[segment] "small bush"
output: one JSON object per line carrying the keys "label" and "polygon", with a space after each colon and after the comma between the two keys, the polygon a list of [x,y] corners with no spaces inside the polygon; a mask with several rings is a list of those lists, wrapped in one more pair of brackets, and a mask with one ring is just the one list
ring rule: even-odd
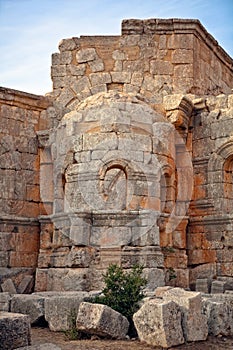
{"label": "small bush", "polygon": [[123,268],[115,264],[111,264],[108,268],[107,272],[103,275],[105,284],[105,287],[102,292],[101,296],[98,296],[92,299],[92,302],[104,304],[111,307],[111,308],[125,316],[129,320],[130,324],[129,335],[135,335],[135,331],[133,325],[132,317],[135,312],[139,309],[139,302],[143,299],[144,295],[141,289],[146,285],[147,281],[142,275],[143,266],[134,265],[131,271],[127,272],[124,271]]}

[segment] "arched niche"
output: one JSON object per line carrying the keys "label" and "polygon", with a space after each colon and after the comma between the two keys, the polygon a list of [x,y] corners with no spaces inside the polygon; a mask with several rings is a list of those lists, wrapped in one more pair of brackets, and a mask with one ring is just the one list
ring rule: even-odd
{"label": "arched niche", "polygon": [[208,165],[208,181],[209,179],[208,192],[209,198],[211,198],[215,207],[218,211],[223,212],[227,214],[232,212],[233,202],[233,139],[223,145],[210,157]]}

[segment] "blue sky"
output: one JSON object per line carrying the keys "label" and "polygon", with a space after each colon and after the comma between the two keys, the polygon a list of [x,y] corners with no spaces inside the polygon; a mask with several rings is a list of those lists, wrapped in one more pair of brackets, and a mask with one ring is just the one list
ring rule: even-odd
{"label": "blue sky", "polygon": [[229,55],[233,56],[233,0],[0,0],[0,86],[7,87],[37,94],[44,94],[52,89],[50,77],[51,54],[58,51],[58,44],[61,39],[83,35],[120,35],[122,19],[131,18],[198,18]]}

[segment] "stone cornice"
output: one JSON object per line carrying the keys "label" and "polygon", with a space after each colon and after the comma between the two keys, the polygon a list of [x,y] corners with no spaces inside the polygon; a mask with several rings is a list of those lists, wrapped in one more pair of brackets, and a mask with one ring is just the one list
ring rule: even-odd
{"label": "stone cornice", "polygon": [[38,226],[39,224],[39,222],[37,218],[21,217],[13,215],[1,215],[0,220],[0,224],[8,224],[15,225],[19,224],[21,225]]}
{"label": "stone cornice", "polygon": [[233,70],[233,60],[224,50],[218,43],[214,38],[204,27],[199,20],[195,19],[175,19],[177,18],[169,19],[156,19],[150,19],[143,20],[137,19],[127,19],[122,21],[122,35],[139,34],[190,34],[194,35],[205,43],[216,55],[220,60],[232,70]]}
{"label": "stone cornice", "polygon": [[36,95],[20,91],[7,88],[3,87],[0,87],[0,103],[1,103],[22,108],[32,110],[40,111],[44,110],[49,107],[52,103],[49,97],[38,95]]}

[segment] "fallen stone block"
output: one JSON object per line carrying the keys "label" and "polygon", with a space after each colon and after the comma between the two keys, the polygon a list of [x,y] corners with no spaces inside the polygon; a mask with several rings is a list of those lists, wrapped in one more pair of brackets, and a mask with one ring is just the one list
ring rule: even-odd
{"label": "fallen stone block", "polygon": [[181,288],[174,288],[165,292],[163,298],[166,301],[173,301],[178,304],[181,310],[182,314],[182,324],[185,340],[189,342],[193,341],[197,341],[206,340],[208,333],[207,317],[202,313],[201,301],[201,294],[197,292],[193,292],[187,291]]}
{"label": "fallen stone block", "polygon": [[181,324],[181,313],[180,309],[178,305],[172,301],[166,301],[159,299],[151,299],[144,304],[133,316],[133,320],[140,340],[145,342],[150,345],[155,346],[160,346],[164,348],[170,348],[168,347],[179,345],[184,343],[184,339]]}
{"label": "fallen stone block", "polygon": [[76,324],[76,328],[80,331],[90,334],[94,334],[100,336],[118,339],[124,339],[128,331],[129,325],[127,318],[111,308],[105,305],[82,302],[80,305],[77,317]]}
{"label": "fallen stone block", "polygon": [[40,296],[32,295],[27,295],[23,294],[25,295],[15,295],[12,297],[11,304],[11,312],[17,313],[21,313],[29,316],[31,324],[34,324],[38,322],[42,318],[43,318],[45,313],[44,308],[44,298]]}
{"label": "fallen stone block", "polygon": [[34,280],[33,276],[29,275],[27,276],[25,276],[20,283],[18,287],[18,293],[23,294],[25,293],[28,294],[32,292]]}
{"label": "fallen stone block", "polygon": [[233,336],[233,294],[216,294],[208,297],[203,297],[203,311],[208,319],[208,331],[210,335],[216,336],[220,335],[227,336]]}
{"label": "fallen stone block", "polygon": [[15,349],[21,347],[26,347],[31,344],[31,334],[30,321],[29,316],[20,314],[4,312],[0,312],[0,349],[9,350]]}
{"label": "fallen stone block", "polygon": [[3,292],[5,293],[0,293],[0,311],[3,311],[8,312],[10,309],[10,305],[11,297],[9,293],[7,292]]}
{"label": "fallen stone block", "polygon": [[17,348],[17,350],[63,350],[60,347],[52,343],[45,343],[43,344],[35,345],[24,347]]}
{"label": "fallen stone block", "polygon": [[9,292],[11,294],[15,294],[17,293],[14,283],[13,283],[12,279],[9,278],[5,280],[1,285],[2,292]]}
{"label": "fallen stone block", "polygon": [[69,292],[71,293],[66,293],[55,295],[45,299],[45,319],[48,323],[49,327],[51,331],[64,331],[69,329],[75,324],[78,311],[80,303],[87,297],[90,295],[86,292]]}

